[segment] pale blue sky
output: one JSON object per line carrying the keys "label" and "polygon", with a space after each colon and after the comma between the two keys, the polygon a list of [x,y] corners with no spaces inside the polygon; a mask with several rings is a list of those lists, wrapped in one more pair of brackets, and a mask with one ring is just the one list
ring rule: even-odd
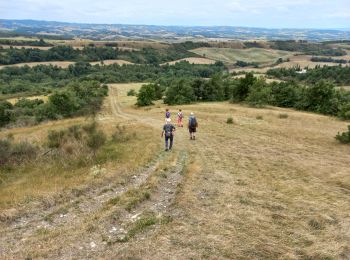
{"label": "pale blue sky", "polygon": [[350,0],[267,0],[218,0],[214,1],[204,0],[98,0],[91,1],[87,0],[0,0],[0,19],[29,19],[74,22],[101,23],[143,24],[164,25],[222,25],[256,27],[289,28],[350,28]]}

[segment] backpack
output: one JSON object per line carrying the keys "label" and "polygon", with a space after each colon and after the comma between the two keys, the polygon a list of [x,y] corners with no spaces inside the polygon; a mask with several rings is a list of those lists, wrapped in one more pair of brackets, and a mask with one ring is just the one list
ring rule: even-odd
{"label": "backpack", "polygon": [[166,125],[164,126],[165,136],[168,137],[172,136],[173,126],[169,124],[170,125]]}
{"label": "backpack", "polygon": [[168,110],[166,113],[166,118],[170,118],[170,112]]}
{"label": "backpack", "polygon": [[183,117],[183,116],[182,112],[179,112],[178,114],[178,118],[182,119]]}
{"label": "backpack", "polygon": [[197,122],[195,117],[190,117],[189,120],[189,125],[192,129],[193,128],[197,127]]}

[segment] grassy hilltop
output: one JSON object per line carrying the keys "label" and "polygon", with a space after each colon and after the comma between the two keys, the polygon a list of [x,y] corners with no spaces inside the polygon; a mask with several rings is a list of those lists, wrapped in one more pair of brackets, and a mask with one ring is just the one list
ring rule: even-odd
{"label": "grassy hilltop", "polygon": [[[349,173],[350,152],[348,127],[350,116],[350,101],[349,44],[345,42],[316,43],[251,41],[247,42],[195,42],[169,43],[146,41],[94,41],[90,40],[13,38],[0,40],[4,47],[0,49],[2,65],[0,73],[0,258],[99,259],[129,258],[156,259],[346,259],[350,257],[349,212],[350,177]],[[164,109],[169,107],[174,123],[178,109],[182,109],[186,123],[190,112],[195,112],[199,125],[196,141],[190,141],[186,127],[176,129],[173,152],[163,152],[164,140],[160,136],[164,120]]]}

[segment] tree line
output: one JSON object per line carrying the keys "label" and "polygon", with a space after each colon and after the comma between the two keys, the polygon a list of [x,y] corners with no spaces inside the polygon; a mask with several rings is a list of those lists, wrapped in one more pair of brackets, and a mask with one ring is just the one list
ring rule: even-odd
{"label": "tree line", "polygon": [[280,79],[288,81],[295,81],[309,83],[315,83],[320,80],[328,80],[333,82],[338,85],[350,85],[350,66],[324,66],[322,67],[318,65],[313,69],[307,69],[307,73],[297,73],[301,70],[300,66],[292,68],[281,68],[271,69],[267,71],[267,75]]}
{"label": "tree line", "polygon": [[161,66],[157,65],[124,65],[120,66],[116,64],[106,66],[94,65],[84,62],[80,62],[71,65],[67,68],[60,68],[56,66],[39,65],[32,68],[28,66],[18,67],[6,67],[0,70],[0,93],[7,96],[12,95],[34,95],[51,93],[55,89],[60,89],[65,87],[71,80],[95,80],[102,83],[115,83],[138,82],[152,81],[163,78],[186,77],[202,77],[207,78],[226,69],[224,65],[219,62],[209,65],[195,65],[185,61],[170,65]]}
{"label": "tree line", "polygon": [[76,49],[70,46],[56,46],[47,50],[43,50],[32,48],[18,48],[0,49],[1,54],[0,57],[0,65],[7,65],[28,62],[62,61],[84,61],[88,62],[93,61],[101,61],[109,59],[121,59],[135,63],[142,64],[159,64],[189,57],[196,57],[197,55],[188,51],[190,48],[200,46],[206,46],[204,43],[200,44],[188,42],[189,43],[184,43],[171,45],[167,48],[160,49],[148,48],[143,48],[140,50],[124,50],[107,46],[98,47],[94,46],[86,46],[82,49]]}
{"label": "tree line", "polygon": [[11,123],[17,125],[31,125],[45,120],[52,119],[50,120],[65,118],[80,115],[94,115],[101,107],[103,99],[108,94],[108,89],[106,85],[102,85],[96,81],[73,81],[67,85],[64,89],[56,91],[51,95],[49,97],[46,103],[39,99],[30,100],[25,98],[21,98],[13,105],[7,101],[0,101],[0,128]]}
{"label": "tree line", "polygon": [[43,39],[35,40],[23,40],[5,39],[0,39],[0,44],[4,45],[19,46],[24,46],[26,45],[31,46],[48,47],[53,46],[53,45],[49,43],[44,41]]}
{"label": "tree line", "polygon": [[270,45],[272,47],[271,48],[280,50],[296,52],[301,52],[305,54],[312,55],[334,56],[341,56],[346,55],[346,53],[343,49],[339,48],[335,48],[327,44],[323,43],[312,43],[305,41],[287,40],[285,41],[279,40],[277,41],[272,41]]}
{"label": "tree line", "polygon": [[143,86],[137,96],[137,106],[152,105],[152,101],[163,98],[164,103],[171,105],[180,104],[187,104],[199,101],[221,101],[228,100],[232,102],[244,102],[252,106],[259,107],[267,105],[271,105],[280,107],[293,108],[300,110],[314,112],[327,115],[337,116],[342,119],[350,119],[350,92],[336,89],[333,83],[323,80],[307,86],[293,82],[277,82],[267,83],[265,79],[259,79],[249,73],[243,78],[239,79],[235,79],[217,74],[208,80],[183,78],[175,79],[165,85],[161,82],[157,82]]}
{"label": "tree line", "polygon": [[342,64],[350,63],[350,61],[349,61],[345,59],[335,59],[331,57],[313,57],[312,56],[311,61],[316,62],[330,62]]}

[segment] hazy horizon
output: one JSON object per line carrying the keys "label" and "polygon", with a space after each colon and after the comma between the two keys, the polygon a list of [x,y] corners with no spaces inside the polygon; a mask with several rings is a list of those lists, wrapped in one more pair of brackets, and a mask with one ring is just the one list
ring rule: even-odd
{"label": "hazy horizon", "polygon": [[147,25],[168,26],[227,26],[284,29],[350,29],[350,2],[343,0],[328,1],[322,0],[316,2],[308,0],[300,0],[290,1],[284,0],[276,2],[269,0],[233,0],[229,1],[219,0],[214,3],[207,0],[189,0],[167,1],[155,0],[151,1],[137,0],[123,1],[103,0],[99,2],[88,2],[81,0],[62,0],[58,2],[48,2],[44,0],[20,0],[11,2],[0,2],[0,19],[52,21],[74,23],[107,24]]}
{"label": "hazy horizon", "polygon": [[228,27],[247,28],[268,29],[275,30],[273,29],[280,30],[286,29],[307,30],[314,30],[312,29],[319,30],[350,30],[350,25],[349,27],[331,28],[322,28],[312,27],[314,28],[308,27],[293,27],[269,27],[255,26],[233,25],[199,25],[195,24],[193,25],[189,25],[171,24],[167,25],[161,24],[150,24],[142,23],[144,24],[136,23],[105,23],[83,22],[77,22],[52,20],[30,19],[4,19],[0,18],[0,20],[19,21],[29,21],[46,22],[74,24],[78,24],[99,25],[118,25],[139,26],[143,26],[176,27]]}

